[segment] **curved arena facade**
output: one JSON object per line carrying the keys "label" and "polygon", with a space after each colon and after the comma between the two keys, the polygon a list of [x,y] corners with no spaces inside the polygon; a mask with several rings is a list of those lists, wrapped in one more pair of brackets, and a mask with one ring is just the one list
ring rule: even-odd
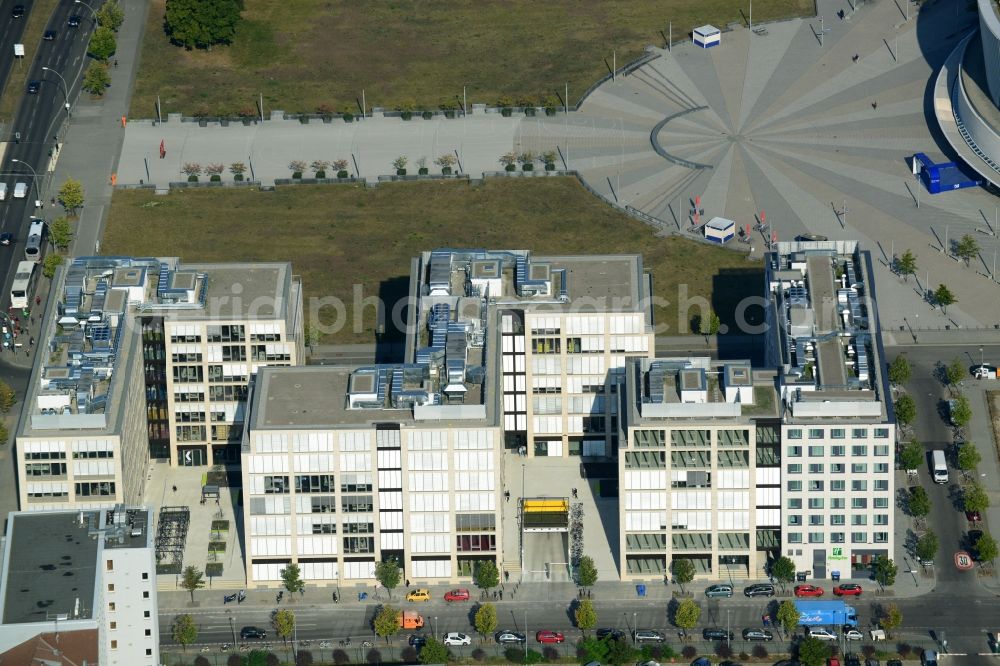
{"label": "curved arena facade", "polygon": [[949,56],[938,75],[935,87],[935,111],[939,125],[948,141],[965,162],[995,187],[1000,187],[1000,7],[996,0],[977,0],[980,29],[964,38]]}

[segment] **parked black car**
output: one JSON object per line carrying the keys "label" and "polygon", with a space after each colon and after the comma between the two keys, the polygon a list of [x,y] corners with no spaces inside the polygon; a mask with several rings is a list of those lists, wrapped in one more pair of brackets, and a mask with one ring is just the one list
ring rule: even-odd
{"label": "parked black car", "polygon": [[702,634],[704,640],[733,640],[734,634],[721,628],[704,628]]}
{"label": "parked black car", "polygon": [[604,627],[596,629],[596,635],[599,640],[603,640],[607,638],[614,640],[624,640],[627,636],[626,632],[620,629]]}
{"label": "parked black car", "polygon": [[765,597],[773,597],[775,593],[775,589],[773,585],[768,583],[760,583],[756,584],[750,585],[743,589],[745,596],[750,597],[764,596]]}
{"label": "parked black car", "polygon": [[267,634],[265,630],[251,626],[246,626],[242,628],[240,633],[241,639],[265,639]]}

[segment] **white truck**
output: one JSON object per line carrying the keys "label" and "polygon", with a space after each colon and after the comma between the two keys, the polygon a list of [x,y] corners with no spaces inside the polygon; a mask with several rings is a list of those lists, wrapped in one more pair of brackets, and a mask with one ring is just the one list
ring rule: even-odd
{"label": "white truck", "polygon": [[933,481],[938,484],[944,484],[948,482],[949,478],[949,474],[946,462],[944,450],[933,450],[931,456]]}
{"label": "white truck", "polygon": [[973,376],[977,379],[989,379],[993,380],[997,379],[997,368],[989,365],[982,365],[973,369]]}

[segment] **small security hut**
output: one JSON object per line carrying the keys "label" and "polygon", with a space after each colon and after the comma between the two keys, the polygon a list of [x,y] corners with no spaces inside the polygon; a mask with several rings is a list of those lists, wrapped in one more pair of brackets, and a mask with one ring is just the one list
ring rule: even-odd
{"label": "small security hut", "polygon": [[695,45],[704,48],[709,48],[721,44],[721,31],[717,28],[711,25],[706,25],[693,30],[693,41]]}
{"label": "small security hut", "polygon": [[719,217],[714,217],[704,227],[705,238],[710,241],[721,244],[725,243],[735,237],[735,222],[731,220]]}

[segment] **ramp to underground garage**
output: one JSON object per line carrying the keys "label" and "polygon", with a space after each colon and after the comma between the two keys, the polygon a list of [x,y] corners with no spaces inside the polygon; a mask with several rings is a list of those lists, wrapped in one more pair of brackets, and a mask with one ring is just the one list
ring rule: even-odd
{"label": "ramp to underground garage", "polygon": [[521,513],[522,539],[522,580],[534,582],[565,582],[571,580],[569,568],[569,500],[565,498],[534,498],[523,500]]}

